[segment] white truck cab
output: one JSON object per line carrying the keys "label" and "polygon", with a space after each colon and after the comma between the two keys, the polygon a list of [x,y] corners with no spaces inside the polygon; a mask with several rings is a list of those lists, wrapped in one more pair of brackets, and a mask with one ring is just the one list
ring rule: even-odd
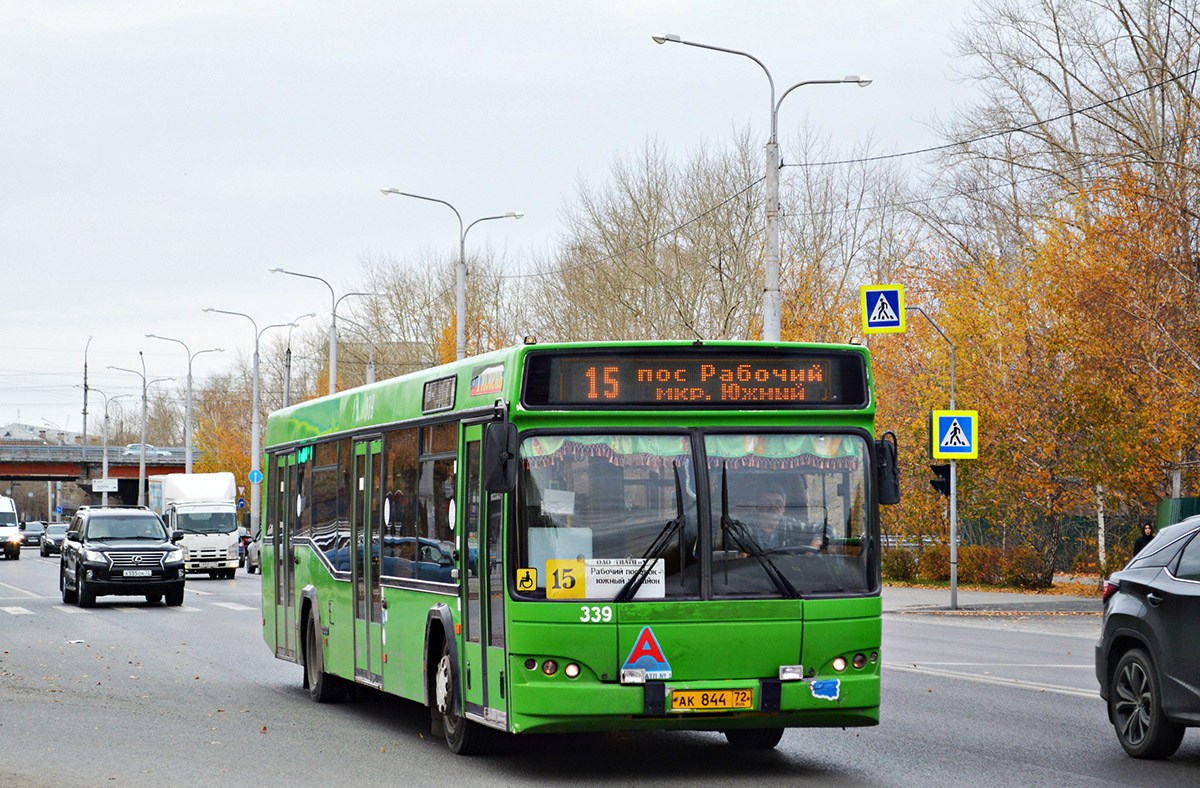
{"label": "white truck cab", "polygon": [[231,472],[218,473],[158,475],[149,478],[151,508],[161,515],[169,531],[179,530],[184,534],[182,544],[186,551],[185,568],[188,573],[206,572],[212,577],[234,578],[239,561],[239,547],[235,479]]}

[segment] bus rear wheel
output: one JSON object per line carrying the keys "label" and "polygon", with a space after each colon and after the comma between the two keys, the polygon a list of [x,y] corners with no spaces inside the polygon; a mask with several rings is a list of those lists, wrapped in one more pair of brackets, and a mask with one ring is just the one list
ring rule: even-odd
{"label": "bus rear wheel", "polygon": [[783,728],[755,728],[751,729],[731,729],[723,732],[728,742],[733,748],[743,750],[761,750],[772,749],[782,740]]}
{"label": "bus rear wheel", "polygon": [[479,750],[483,732],[478,725],[470,721],[461,713],[454,667],[448,642],[444,642],[441,655],[435,673],[435,695],[436,709],[440,717],[445,738],[449,748],[454,754],[469,755]]}

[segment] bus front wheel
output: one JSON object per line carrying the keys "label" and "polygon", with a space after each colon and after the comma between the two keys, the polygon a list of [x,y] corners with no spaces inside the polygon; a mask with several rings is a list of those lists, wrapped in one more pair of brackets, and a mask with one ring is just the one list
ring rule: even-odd
{"label": "bus front wheel", "polygon": [[444,642],[441,655],[435,673],[435,696],[436,708],[440,717],[445,738],[449,749],[456,754],[467,755],[478,751],[482,732],[476,724],[466,719],[460,710],[458,686],[454,680],[455,673],[448,642]]}
{"label": "bus front wheel", "polygon": [[304,665],[306,684],[311,698],[318,703],[333,702],[338,694],[337,678],[325,672],[323,668],[323,652],[318,617],[315,612],[310,617],[306,633],[304,655]]}
{"label": "bus front wheel", "polygon": [[755,728],[751,729],[731,729],[723,732],[729,744],[736,749],[745,750],[761,750],[772,749],[782,740],[783,728]]}

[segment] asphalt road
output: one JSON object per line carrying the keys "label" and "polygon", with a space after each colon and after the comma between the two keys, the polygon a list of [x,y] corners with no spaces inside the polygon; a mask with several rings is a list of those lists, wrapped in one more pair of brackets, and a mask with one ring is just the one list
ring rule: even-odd
{"label": "asphalt road", "polygon": [[1200,731],[1190,731],[1175,758],[1158,764],[1126,758],[1109,727],[1090,664],[1099,618],[1087,613],[1088,599],[1072,614],[1041,615],[1048,608],[1070,606],[1061,599],[1030,605],[1028,597],[999,595],[959,598],[970,611],[946,611],[946,592],[885,590],[883,720],[875,729],[789,730],[775,752],[748,754],[732,751],[719,734],[671,733],[501,737],[484,757],[458,758],[429,733],[429,711],[415,704],[372,695],[351,703],[315,705],[301,688],[299,667],[274,659],[260,638],[259,577],[240,574],[233,582],[190,577],[184,607],[148,606],[135,599],[105,597],[91,611],[61,604],[57,589],[57,562],[27,551],[18,562],[0,561],[0,785],[4,788],[86,788],[90,786],[242,786],[535,785],[974,786],[1189,786],[1200,784]]}

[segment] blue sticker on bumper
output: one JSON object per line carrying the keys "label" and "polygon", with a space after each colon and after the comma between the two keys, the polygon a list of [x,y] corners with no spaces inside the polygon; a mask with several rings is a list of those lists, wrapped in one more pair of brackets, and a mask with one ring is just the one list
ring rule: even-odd
{"label": "blue sticker on bumper", "polygon": [[815,681],[811,683],[811,692],[814,697],[833,701],[839,699],[840,689],[840,680],[835,679],[833,680],[825,680]]}

